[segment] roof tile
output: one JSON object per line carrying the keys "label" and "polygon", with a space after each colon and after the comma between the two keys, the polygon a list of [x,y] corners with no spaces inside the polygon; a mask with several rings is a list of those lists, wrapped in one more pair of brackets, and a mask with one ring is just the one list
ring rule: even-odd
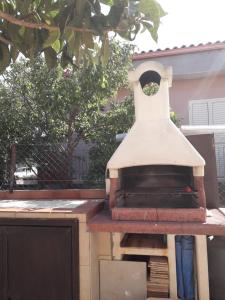
{"label": "roof tile", "polygon": [[191,44],[187,46],[188,45],[183,45],[179,47],[176,46],[172,48],[168,48],[168,47],[164,49],[159,48],[155,51],[151,50],[147,51],[142,51],[139,53],[135,53],[133,57],[133,60],[138,60],[145,59],[153,57],[161,56],[165,56],[176,55],[180,54],[197,52],[214,50],[219,49],[225,49],[225,41],[215,41],[217,42],[200,43],[197,45]]}

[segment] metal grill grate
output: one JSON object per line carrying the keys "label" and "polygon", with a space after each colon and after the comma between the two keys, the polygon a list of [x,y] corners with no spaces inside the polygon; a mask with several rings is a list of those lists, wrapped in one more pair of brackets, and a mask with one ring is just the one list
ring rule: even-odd
{"label": "metal grill grate", "polygon": [[123,197],[124,201],[124,206],[127,207],[140,207],[167,208],[196,208],[199,206],[198,203],[198,197],[197,192],[187,193],[178,191],[178,192],[174,191],[174,192],[165,193],[161,192],[149,193],[125,193]]}

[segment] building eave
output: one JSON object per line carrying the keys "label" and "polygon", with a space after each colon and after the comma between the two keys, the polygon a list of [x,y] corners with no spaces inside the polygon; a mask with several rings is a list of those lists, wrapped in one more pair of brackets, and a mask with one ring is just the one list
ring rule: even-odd
{"label": "building eave", "polygon": [[187,47],[185,46],[178,48],[169,49],[153,51],[143,53],[135,54],[133,56],[133,61],[138,61],[142,60],[155,58],[160,57],[165,57],[179,55],[195,53],[208,51],[219,50],[225,49],[225,42],[218,42],[214,43],[209,43],[204,45],[192,46]]}

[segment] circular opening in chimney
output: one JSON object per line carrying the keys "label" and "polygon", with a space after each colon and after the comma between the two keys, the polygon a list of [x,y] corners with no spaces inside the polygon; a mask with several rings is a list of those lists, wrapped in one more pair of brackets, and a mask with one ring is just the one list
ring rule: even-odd
{"label": "circular opening in chimney", "polygon": [[143,91],[145,95],[150,96],[154,95],[158,92],[160,85],[161,77],[157,72],[153,71],[147,71],[143,73],[139,79],[139,81],[141,85]]}

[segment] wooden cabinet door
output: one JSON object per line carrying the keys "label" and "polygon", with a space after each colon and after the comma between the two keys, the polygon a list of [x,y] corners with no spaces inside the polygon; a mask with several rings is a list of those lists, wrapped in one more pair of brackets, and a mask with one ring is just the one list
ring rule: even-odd
{"label": "wooden cabinet door", "polygon": [[3,232],[1,226],[0,228],[0,300],[3,300],[4,298],[4,291],[3,286],[4,288],[4,283],[3,268],[4,270],[3,265],[3,261],[4,261],[3,257],[4,253],[3,248]]}
{"label": "wooden cabinet door", "polygon": [[78,239],[78,223],[73,221],[69,222],[58,221],[58,223],[47,221],[17,221],[17,224],[5,227],[6,235],[6,259],[7,263],[4,271],[6,278],[6,300],[79,300],[79,280],[78,282],[79,267],[78,256],[79,258]]}
{"label": "wooden cabinet door", "polygon": [[214,236],[213,240],[208,239],[208,249],[209,277],[210,295],[210,299],[213,300],[224,300],[225,298],[225,244],[225,237],[223,236]]}

